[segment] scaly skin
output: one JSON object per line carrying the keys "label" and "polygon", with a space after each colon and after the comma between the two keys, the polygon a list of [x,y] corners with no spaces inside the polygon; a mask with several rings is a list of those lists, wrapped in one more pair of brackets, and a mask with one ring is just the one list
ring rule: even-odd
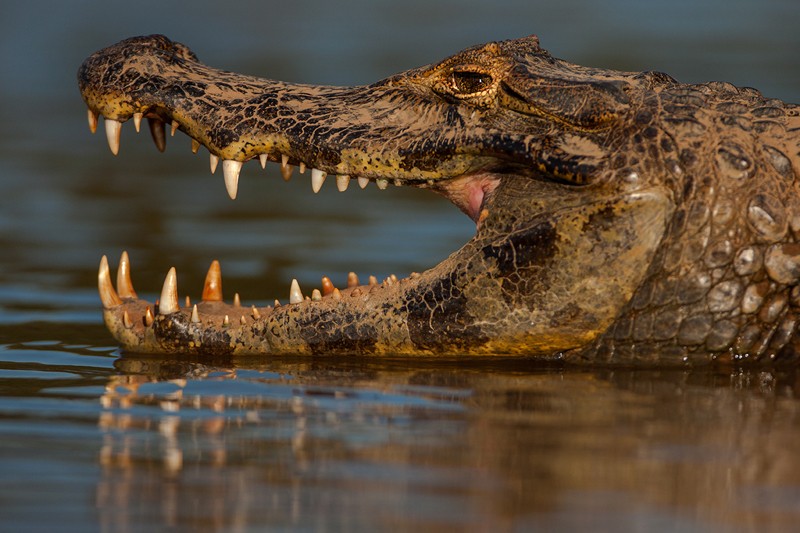
{"label": "scaly skin", "polygon": [[587,362],[683,364],[724,360],[775,361],[796,359],[800,269],[800,197],[796,180],[800,143],[798,107],[726,84],[684,85],[659,72],[630,73],[582,67],[551,57],[533,37],[472,47],[438,64],[402,73],[370,86],[343,88],[290,84],[220,71],[201,64],[187,48],[160,35],[129,39],[91,55],[77,75],[93,128],[99,113],[105,117],[112,151],[118,150],[118,124],[132,118],[148,117],[161,149],[164,123],[174,125],[222,160],[228,192],[234,197],[241,163],[257,157],[310,167],[318,185],[324,173],[427,188],[446,196],[477,223],[476,236],[439,265],[406,279],[334,290],[324,283],[323,297],[255,310],[222,303],[218,269],[213,265],[197,311],[178,306],[174,270],[167,276],[159,307],[137,299],[129,281],[127,256],[123,256],[116,293],[111,285],[105,257],[98,276],[106,324],[126,351],[214,354],[400,354],[404,355],[513,354]]}

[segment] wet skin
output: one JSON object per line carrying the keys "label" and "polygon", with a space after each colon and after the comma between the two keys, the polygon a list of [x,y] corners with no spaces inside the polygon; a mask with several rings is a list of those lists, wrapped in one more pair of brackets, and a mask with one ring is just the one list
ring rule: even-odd
{"label": "wet skin", "polygon": [[77,74],[93,130],[102,114],[111,149],[118,152],[120,123],[147,118],[158,148],[163,149],[166,124],[185,133],[211,153],[212,171],[220,161],[228,193],[235,198],[242,162],[278,162],[287,177],[293,166],[308,167],[315,191],[329,175],[341,190],[354,181],[427,188],[445,196],[476,222],[476,235],[442,263],[408,278],[361,285],[354,279],[337,290],[327,281],[306,300],[294,282],[289,304],[250,309],[222,302],[218,264],[211,267],[200,304],[179,306],[174,269],[168,274],[158,306],[138,299],[130,283],[128,256],[123,254],[115,292],[104,257],[98,281],[107,325],[126,351],[261,355],[280,354],[520,355],[577,362],[699,364],[715,361],[792,362],[797,357],[800,260],[797,171],[800,137],[798,107],[723,83],[686,85],[658,72],[631,73],[578,66],[552,57],[534,37],[475,46],[432,66],[410,70],[369,86],[343,88],[291,84],[220,71],[201,64],[189,49],[162,36],[131,38],[91,55]]}

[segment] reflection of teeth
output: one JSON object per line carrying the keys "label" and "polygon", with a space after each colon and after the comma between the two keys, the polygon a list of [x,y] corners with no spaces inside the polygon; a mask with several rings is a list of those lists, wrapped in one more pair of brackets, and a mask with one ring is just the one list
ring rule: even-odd
{"label": "reflection of teeth", "polygon": [[289,300],[290,304],[298,303],[303,301],[303,296],[300,288],[298,283],[296,279],[293,279],[291,283]]}
{"label": "reflection of teeth", "polygon": [[214,155],[215,154],[210,154],[210,169],[212,174],[214,174],[216,170],[219,160],[218,156]]}
{"label": "reflection of teeth", "polygon": [[357,179],[359,187],[362,189],[366,188],[369,183],[369,179],[364,177],[359,177]]}
{"label": "reflection of teeth", "polygon": [[342,192],[346,191],[349,185],[350,181],[350,176],[346,175],[336,175],[336,182],[338,191]]}
{"label": "reflection of teeth", "polygon": [[311,169],[311,181],[312,189],[314,193],[318,193],[320,191],[323,184],[326,178],[327,174],[319,169]]}
{"label": "reflection of teeth", "polygon": [[237,195],[239,175],[242,167],[242,162],[231,160],[223,160],[223,172],[226,189],[231,199],[235,199]]}
{"label": "reflection of teeth", "polygon": [[105,125],[106,135],[110,150],[115,155],[117,155],[119,151],[121,130],[121,122],[113,119],[105,119]]}

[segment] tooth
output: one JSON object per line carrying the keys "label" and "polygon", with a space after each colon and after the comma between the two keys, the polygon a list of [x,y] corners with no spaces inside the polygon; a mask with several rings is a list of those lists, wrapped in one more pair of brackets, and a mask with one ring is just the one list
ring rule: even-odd
{"label": "tooth", "polygon": [[260,317],[260,313],[256,307],[257,306],[253,305],[251,311],[251,313],[254,319],[259,319]]}
{"label": "tooth", "polygon": [[311,300],[314,301],[321,301],[322,297],[321,293],[318,289],[314,289],[312,292]]}
{"label": "tooth", "polygon": [[191,143],[191,148],[192,152],[196,154],[201,146],[200,142],[192,138]]}
{"label": "tooth", "polygon": [[223,327],[228,327],[230,324],[229,316],[227,315],[225,315],[223,319]]}
{"label": "tooth", "polygon": [[365,189],[369,183],[369,179],[364,177],[360,177],[358,179],[357,178],[358,184],[361,189]]}
{"label": "tooth", "polygon": [[191,322],[194,323],[199,323],[200,321],[196,303],[192,309],[191,318]]}
{"label": "tooth", "polygon": [[162,289],[158,311],[160,315],[167,315],[179,311],[178,295],[177,290],[177,279],[175,267],[171,267],[166,276]]}
{"label": "tooth", "polygon": [[266,164],[268,160],[268,158],[267,154],[260,154],[259,157],[260,163],[262,167],[262,169],[265,169],[266,168]]}
{"label": "tooth", "polygon": [[300,161],[299,168],[299,173],[302,174],[305,172],[306,168],[306,167],[305,163],[301,162]]}
{"label": "tooth", "polygon": [[106,310],[121,304],[122,302],[115,291],[111,282],[108,264],[105,254],[101,259],[98,274],[98,289],[101,301]]}
{"label": "tooth", "polygon": [[187,308],[191,307],[191,300],[189,295],[188,294],[185,298],[185,307]]}
{"label": "tooth", "polygon": [[222,288],[221,269],[218,261],[214,260],[211,264],[206,276],[202,296],[202,301],[223,301]]}
{"label": "tooth", "polygon": [[149,327],[153,324],[154,320],[154,317],[151,310],[150,306],[147,306],[145,311],[144,320],[146,326]]}
{"label": "tooth", "polygon": [[398,186],[402,186],[402,180],[398,179],[394,179],[393,182],[394,185],[400,187]]}
{"label": "tooth", "polygon": [[288,155],[282,154],[281,157],[281,167],[285,167],[288,165],[289,157]]}
{"label": "tooth", "polygon": [[143,113],[139,112],[133,114],[133,118],[135,130],[138,134],[140,132],[141,126],[141,121],[143,117]]}
{"label": "tooth", "polygon": [[353,272],[349,272],[347,280],[347,286],[348,288],[353,287],[357,287],[359,284],[359,280],[357,275]]}
{"label": "tooth", "polygon": [[332,298],[335,300],[340,300],[341,298],[341,294],[338,288],[334,288],[333,292],[332,293]]}
{"label": "tooth", "polygon": [[165,126],[164,122],[156,118],[148,118],[148,123],[153,141],[160,152],[164,152],[166,147],[166,141]]}
{"label": "tooth", "polygon": [[274,307],[277,308],[281,306],[280,301],[277,299],[275,299],[274,303]]}
{"label": "tooth", "polygon": [[240,324],[245,325],[246,323],[246,319],[244,315],[241,315],[240,318]]}
{"label": "tooth", "polygon": [[233,305],[235,307],[240,307],[241,305],[240,297],[238,292],[234,294]]}
{"label": "tooth", "polygon": [[350,181],[350,176],[346,175],[336,175],[336,182],[338,191],[342,192],[346,191],[349,185]]}
{"label": "tooth", "polygon": [[332,293],[334,289],[334,286],[331,281],[327,276],[323,276],[321,280],[322,286],[322,294],[324,295],[328,295]]}
{"label": "tooth", "polygon": [[288,164],[280,167],[280,169],[283,179],[288,182],[291,178],[293,171],[293,166]]}
{"label": "tooth", "polygon": [[386,179],[376,179],[376,183],[377,187],[381,190],[385,190],[388,186],[388,180]]}
{"label": "tooth", "polygon": [[376,276],[372,275],[370,275],[369,278],[369,285],[377,285],[377,280]]}
{"label": "tooth", "polygon": [[362,294],[361,288],[355,287],[351,292],[350,296],[353,297],[361,296]]}
{"label": "tooth", "polygon": [[113,119],[105,119],[105,127],[108,144],[112,154],[117,155],[119,151],[121,130],[121,122]]}
{"label": "tooth", "polygon": [[235,199],[237,195],[239,176],[242,166],[242,162],[231,160],[223,160],[223,170],[225,185],[227,191],[231,199]]}
{"label": "tooth", "polygon": [[91,109],[87,109],[87,117],[90,130],[93,135],[96,131],[98,123],[98,114]]}
{"label": "tooth", "polygon": [[323,184],[326,178],[327,174],[321,170],[315,169],[311,169],[311,181],[312,189],[314,193],[318,193],[320,191]]}
{"label": "tooth", "polygon": [[174,137],[175,133],[179,127],[179,123],[177,122],[178,121],[173,119],[171,123],[171,131],[170,136]]}
{"label": "tooth", "polygon": [[126,309],[123,313],[122,319],[123,325],[126,329],[130,329],[134,326],[127,311]]}
{"label": "tooth", "polygon": [[303,296],[300,288],[298,283],[296,279],[293,279],[291,283],[290,289],[289,302],[290,304],[294,304],[303,301]]}
{"label": "tooth", "polygon": [[210,153],[210,169],[212,174],[214,174],[216,170],[217,166],[219,162],[219,157],[215,155]]}
{"label": "tooth", "polygon": [[130,274],[130,263],[128,255],[126,251],[123,251],[121,256],[117,274],[117,290],[120,298],[136,298],[137,296],[132,285]]}

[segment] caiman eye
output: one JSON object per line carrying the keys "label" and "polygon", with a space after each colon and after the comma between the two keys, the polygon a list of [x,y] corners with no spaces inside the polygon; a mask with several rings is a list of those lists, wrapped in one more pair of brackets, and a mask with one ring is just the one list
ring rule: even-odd
{"label": "caiman eye", "polygon": [[491,87],[493,80],[491,75],[485,73],[473,71],[453,71],[451,75],[452,87],[457,96],[466,96],[485,91]]}

